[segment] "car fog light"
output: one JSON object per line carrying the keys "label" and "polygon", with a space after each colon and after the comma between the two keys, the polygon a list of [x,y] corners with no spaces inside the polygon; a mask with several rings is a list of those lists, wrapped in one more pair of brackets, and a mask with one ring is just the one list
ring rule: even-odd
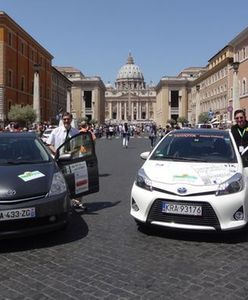
{"label": "car fog light", "polygon": [[237,220],[243,220],[244,219],[244,215],[242,211],[237,211],[234,215],[234,219]]}
{"label": "car fog light", "polygon": [[56,216],[50,216],[49,219],[50,222],[55,222],[56,220]]}
{"label": "car fog light", "polygon": [[138,205],[137,204],[133,198],[132,199],[132,208],[136,211],[140,210],[139,209]]}

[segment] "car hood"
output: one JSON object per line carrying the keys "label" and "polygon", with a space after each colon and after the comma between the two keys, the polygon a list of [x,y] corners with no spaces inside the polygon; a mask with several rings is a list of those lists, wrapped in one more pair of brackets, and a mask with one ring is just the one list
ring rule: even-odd
{"label": "car hood", "polygon": [[153,181],[153,185],[161,184],[176,185],[189,185],[198,187],[201,186],[212,186],[218,185],[226,180],[232,176],[239,171],[237,163],[227,164],[229,163],[208,163],[182,162],[162,161],[158,161],[148,160],[143,166],[143,168],[148,177]]}
{"label": "car hood", "polygon": [[0,200],[12,200],[21,199],[40,196],[45,194],[49,192],[54,172],[58,169],[58,168],[54,162],[46,162],[48,163],[36,164],[30,164],[8,165],[0,165]]}

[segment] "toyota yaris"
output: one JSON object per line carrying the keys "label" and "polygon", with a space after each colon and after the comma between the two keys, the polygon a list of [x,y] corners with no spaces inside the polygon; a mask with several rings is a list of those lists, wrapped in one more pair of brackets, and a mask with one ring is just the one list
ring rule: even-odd
{"label": "toyota yaris", "polygon": [[146,160],[138,173],[131,192],[131,214],[136,221],[138,225],[156,225],[173,228],[192,230],[203,230],[224,231],[238,229],[245,227],[248,220],[248,171],[246,157],[248,151],[244,150],[242,154],[239,153],[231,132],[227,131],[208,129],[191,129],[189,130],[177,130],[171,132],[163,138],[151,153],[147,152],[141,154],[142,158]]}

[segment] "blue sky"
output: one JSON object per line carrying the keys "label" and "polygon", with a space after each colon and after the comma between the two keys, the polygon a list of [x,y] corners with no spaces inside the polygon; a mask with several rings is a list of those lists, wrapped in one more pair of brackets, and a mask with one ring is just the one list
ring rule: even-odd
{"label": "blue sky", "polygon": [[89,76],[99,75],[105,83],[109,82],[114,83],[119,69],[126,63],[129,51],[140,68],[147,83],[151,81],[156,85],[163,76],[175,76],[185,68],[193,66],[206,66],[209,59],[225,46],[239,33],[248,26],[248,0],[229,1],[225,0],[134,0],[37,0],[0,0],[0,10],[4,11],[54,56],[53,65],[60,66],[72,66],[81,70],[84,75]]}

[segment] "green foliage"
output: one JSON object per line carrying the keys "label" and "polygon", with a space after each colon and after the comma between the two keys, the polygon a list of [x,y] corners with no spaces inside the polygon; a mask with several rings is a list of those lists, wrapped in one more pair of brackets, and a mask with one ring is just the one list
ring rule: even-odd
{"label": "green foliage", "polygon": [[9,114],[8,112],[8,117],[10,121],[13,121],[19,123],[20,126],[27,126],[35,122],[37,116],[35,110],[31,107],[33,106],[27,105],[22,107],[21,105],[13,105],[11,108]]}
{"label": "green foliage", "polygon": [[177,122],[175,121],[177,120],[172,119],[168,119],[170,120],[167,120],[167,124],[168,122],[173,128],[174,124],[175,126]]}
{"label": "green foliage", "polygon": [[207,123],[209,119],[208,117],[208,113],[206,112],[204,112],[200,114],[198,118],[198,122],[201,123]]}
{"label": "green foliage", "polygon": [[97,124],[97,120],[95,119],[91,119],[89,122],[89,124],[93,125]]}
{"label": "green foliage", "polygon": [[184,117],[179,117],[177,120],[177,122],[182,124],[183,126],[188,123],[188,120]]}

